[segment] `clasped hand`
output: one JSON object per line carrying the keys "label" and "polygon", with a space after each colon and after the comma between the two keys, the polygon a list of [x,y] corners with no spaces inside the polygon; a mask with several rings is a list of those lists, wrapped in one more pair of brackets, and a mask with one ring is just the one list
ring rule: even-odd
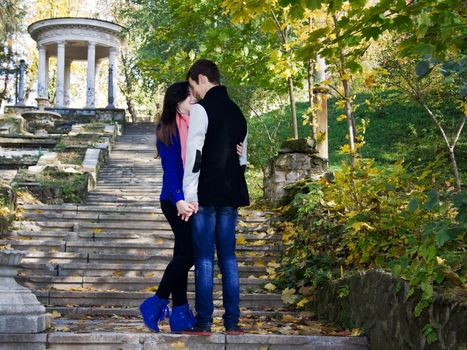
{"label": "clasped hand", "polygon": [[188,221],[190,216],[198,211],[198,202],[194,202],[190,203],[184,200],[179,200],[176,204],[177,209],[178,213],[177,215],[181,217],[182,220],[187,221]]}

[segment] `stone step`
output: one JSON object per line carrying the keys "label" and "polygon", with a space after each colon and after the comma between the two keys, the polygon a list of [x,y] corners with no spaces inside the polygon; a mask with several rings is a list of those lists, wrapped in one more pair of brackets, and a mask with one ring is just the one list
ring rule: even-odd
{"label": "stone step", "polygon": [[126,213],[124,214],[138,213],[161,214],[162,212],[159,206],[151,206],[147,207],[141,206],[134,207],[134,206],[123,207],[119,206],[110,206],[102,207],[98,206],[82,205],[73,204],[51,205],[32,205],[23,205],[21,208],[24,210],[29,211],[34,210],[32,211],[40,210],[41,213],[46,211],[59,212],[64,212],[68,211],[77,212],[86,212],[113,213]]}
{"label": "stone step", "polygon": [[95,241],[110,241],[119,242],[139,240],[150,240],[152,243],[155,240],[162,239],[173,240],[175,235],[170,231],[155,231],[150,234],[146,234],[127,232],[78,232],[56,231],[15,231],[4,237],[11,240],[26,239],[60,239],[69,241],[82,239],[86,241],[90,240]]}
{"label": "stone step", "polygon": [[115,199],[111,199],[102,198],[98,199],[94,199],[88,200],[87,204],[94,205],[107,206],[105,205],[114,206],[119,206],[123,207],[132,205],[135,206],[139,205],[148,206],[158,206],[159,204],[159,199],[155,200],[145,201],[147,200],[141,200]]}
{"label": "stone step", "polygon": [[[134,213],[138,214],[145,213],[153,215],[154,214],[162,214],[160,207],[144,207],[140,206],[136,207],[131,206],[124,208],[117,206],[113,207],[109,206],[104,207],[75,204],[49,205],[29,204],[21,205],[21,209],[27,212],[40,210],[38,213],[45,213],[49,211],[54,213],[69,212],[83,213],[88,212],[96,212],[104,214],[112,214],[116,213],[121,214],[127,214]],[[239,215],[239,219],[248,223],[255,222],[264,222],[274,217],[274,212],[267,211],[265,212],[240,209]],[[243,215],[241,214],[245,211],[247,214]]]}
{"label": "stone step", "polygon": [[137,195],[144,195],[148,191],[161,186],[157,185],[149,187],[141,187],[137,188],[131,187],[124,185],[126,186],[112,187],[107,187],[99,186],[99,188],[97,188],[91,191],[90,194],[123,194],[128,195],[126,194]]}
{"label": "stone step", "polygon": [[[69,252],[31,251],[27,251],[27,255],[22,260],[23,263],[34,264],[44,264],[53,265],[71,263],[89,263],[112,264],[156,264],[161,263],[166,264],[172,259],[173,253],[173,249],[160,249],[148,254],[144,253],[132,254],[128,254],[116,253],[112,254],[100,252],[95,253],[81,252]],[[237,258],[240,266],[261,266],[276,262],[279,257],[267,256],[263,253],[257,253],[253,256],[240,254]]]}
{"label": "stone step", "polygon": [[[81,288],[91,290],[107,291],[111,290],[120,291],[138,291],[142,292],[159,285],[162,276],[154,274],[154,277],[100,277],[78,276],[44,276],[24,275],[16,278],[17,282],[26,287],[37,290],[40,289],[70,290],[74,288]],[[240,278],[240,288],[242,292],[251,292],[255,290],[261,291],[261,286],[269,281],[269,279],[253,278]],[[188,281],[188,291],[195,292],[194,275],[191,271]],[[214,286],[215,290],[222,290],[221,278],[214,278]]]}
{"label": "stone step", "polygon": [[[43,337],[43,341],[47,343],[47,349],[52,350],[113,350],[117,349],[128,350],[147,350],[154,349],[161,350],[184,349],[222,350],[265,349],[298,350],[310,349],[317,350],[367,350],[368,346],[365,338],[349,337],[319,336],[271,335],[251,334],[239,336],[226,335],[222,333],[216,333],[208,337],[193,336],[163,333],[158,334],[148,333],[136,333],[94,332],[89,333],[59,332],[35,335],[36,338]],[[4,337],[9,343],[16,339]]]}
{"label": "stone step", "polygon": [[[170,231],[155,230],[151,233],[139,232],[113,232],[109,231],[95,232],[80,232],[58,231],[14,231],[4,236],[4,239],[14,240],[45,239],[59,239],[69,241],[73,240],[96,241],[111,241],[117,243],[141,241],[157,242],[161,239],[168,240],[173,240],[175,235]],[[251,244],[266,243],[273,244],[279,242],[280,238],[276,235],[269,235],[265,233],[253,233],[255,234],[240,233],[236,237]],[[243,242],[238,245],[245,245]]]}
{"label": "stone step", "polygon": [[139,201],[150,202],[154,201],[155,202],[159,202],[159,198],[160,194],[156,194],[152,195],[148,194],[143,195],[139,195],[127,194],[129,195],[121,194],[118,195],[114,194],[108,194],[108,195],[96,193],[89,193],[87,197],[88,202],[111,201],[126,202],[133,203],[138,203]]}
{"label": "stone step", "polygon": [[[141,314],[138,307],[108,307],[96,306],[92,307],[82,306],[70,306],[69,307],[63,306],[46,306],[47,312],[51,313],[55,311],[68,318],[78,318],[76,319],[88,318],[85,316],[100,317],[104,317],[115,316],[133,318],[133,317],[140,318]],[[282,318],[283,315],[297,315],[297,311],[279,308],[274,308],[270,309],[264,308],[259,310],[243,308],[241,310],[241,317],[248,316],[255,316],[259,317],[264,316],[274,318]],[[221,317],[225,311],[221,308],[214,308],[214,317]]]}
{"label": "stone step", "polygon": [[[18,271],[22,276],[76,276],[99,277],[141,277],[154,276],[160,279],[167,265],[167,262],[159,263],[145,264],[125,263],[96,263],[76,262],[55,264],[49,263],[44,264],[35,262],[31,263],[24,262],[20,264]],[[238,266],[239,278],[259,278],[266,275],[266,266]],[[215,276],[220,275],[220,270],[215,265]]]}
{"label": "stone step", "polygon": [[[79,240],[65,241],[53,239],[36,240],[32,239],[28,240],[0,240],[1,244],[9,245],[15,249],[26,250],[30,250],[34,249],[38,251],[65,252],[97,253],[114,254],[122,253],[123,254],[150,254],[165,249],[171,250],[173,246],[173,241],[161,239],[150,242],[145,241],[141,242],[137,242],[134,240],[129,240],[121,242],[99,240],[95,241],[87,240]],[[280,255],[280,246],[270,245],[250,245],[240,244],[236,247],[239,258],[245,255],[252,256],[260,258],[264,256],[277,257]]]}
{"label": "stone step", "polygon": [[[106,292],[86,291],[70,291],[48,290],[33,290],[39,301],[45,305],[62,306],[70,305],[89,306],[111,306],[132,307],[139,306],[143,300],[153,295],[153,292],[128,292],[110,291]],[[284,307],[280,295],[272,294],[244,293],[240,293],[240,307],[253,308],[257,309],[266,308],[273,308]],[[214,305],[217,307],[222,307],[222,296],[220,291],[213,294]],[[194,292],[188,292],[187,296],[190,303],[194,302]]]}
{"label": "stone step", "polygon": [[58,213],[54,211],[41,212],[39,213],[32,211],[22,212],[22,219],[33,219],[37,222],[55,220],[84,220],[101,222],[112,221],[120,221],[134,222],[132,221],[145,222],[149,221],[152,222],[168,223],[165,217],[162,213],[133,213],[129,216],[128,213],[114,213],[84,212],[75,212],[71,211]]}

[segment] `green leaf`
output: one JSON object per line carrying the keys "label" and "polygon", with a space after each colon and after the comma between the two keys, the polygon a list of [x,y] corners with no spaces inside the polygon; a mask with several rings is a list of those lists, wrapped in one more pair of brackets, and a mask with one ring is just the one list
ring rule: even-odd
{"label": "green leaf", "polygon": [[437,330],[430,324],[426,324],[423,328],[422,332],[428,344],[431,344],[435,342],[439,339]]}
{"label": "green leaf", "polygon": [[437,208],[439,204],[439,199],[437,191],[433,189],[428,193],[428,197],[427,200],[424,205],[424,208],[427,210],[433,210]]}
{"label": "green leaf", "polygon": [[321,7],[321,1],[317,0],[304,0],[304,5],[308,8],[312,10],[320,9]]}
{"label": "green leaf", "polygon": [[435,233],[435,239],[437,247],[442,247],[446,242],[450,240],[450,236],[447,227],[443,227],[443,228]]}
{"label": "green leaf", "polygon": [[423,61],[419,61],[416,66],[415,69],[416,74],[420,77],[423,77],[427,75],[430,71],[430,64],[428,61],[424,60]]}
{"label": "green leaf", "polygon": [[414,198],[410,201],[410,202],[408,206],[408,210],[412,213],[413,213],[418,209],[419,203],[418,199]]}
{"label": "green leaf", "polygon": [[361,65],[358,62],[349,60],[345,63],[345,67],[347,67],[352,72],[356,72],[360,71],[361,72],[363,70]]}
{"label": "green leaf", "polygon": [[410,50],[412,54],[422,55],[429,54],[433,54],[435,50],[435,48],[433,45],[425,43],[420,43],[418,44]]}

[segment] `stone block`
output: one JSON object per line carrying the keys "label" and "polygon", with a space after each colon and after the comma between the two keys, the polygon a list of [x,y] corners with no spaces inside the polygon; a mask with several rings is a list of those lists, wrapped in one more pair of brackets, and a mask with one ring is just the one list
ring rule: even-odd
{"label": "stone block", "polygon": [[132,350],[143,350],[143,346],[140,342],[140,334],[102,333],[81,334],[64,332],[62,333],[50,333],[48,337],[48,349],[53,350]]}
{"label": "stone block", "polygon": [[0,350],[45,350],[46,348],[47,334],[17,334],[0,334]]}
{"label": "stone block", "polygon": [[57,160],[58,154],[55,152],[47,152],[41,156],[38,161],[37,165],[43,165],[50,164]]}
{"label": "stone block", "polygon": [[295,336],[291,337],[286,335],[268,335],[249,334],[242,336],[226,336],[226,350],[260,350],[264,349],[275,350],[347,350],[365,350],[369,348],[365,338],[318,336]]}
{"label": "stone block", "polygon": [[213,334],[210,336],[196,336],[164,334],[152,334],[144,337],[144,346],[143,350],[171,350],[175,349],[204,350],[225,350],[225,334]]}
{"label": "stone block", "polygon": [[313,154],[317,153],[314,140],[302,138],[301,139],[297,139],[287,140],[282,144],[279,150],[279,153],[298,153]]}
{"label": "stone block", "polygon": [[2,125],[0,125],[0,134],[10,134],[12,133],[14,129],[14,125],[9,123]]}

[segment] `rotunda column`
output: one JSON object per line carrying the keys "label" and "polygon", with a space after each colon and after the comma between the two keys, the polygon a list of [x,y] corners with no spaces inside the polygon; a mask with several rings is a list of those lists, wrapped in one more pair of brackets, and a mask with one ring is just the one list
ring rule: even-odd
{"label": "rotunda column", "polygon": [[38,45],[39,56],[38,71],[38,82],[37,93],[39,97],[47,97],[46,75],[46,49],[44,45]]}
{"label": "rotunda column", "polygon": [[87,67],[87,91],[86,108],[94,108],[95,102],[95,55],[96,43],[92,42],[88,42]]}
{"label": "rotunda column", "polygon": [[58,107],[64,107],[64,101],[65,79],[65,41],[59,41],[57,44],[57,68],[56,72],[57,77],[56,82],[56,101],[55,105]]}
{"label": "rotunda column", "polygon": [[71,75],[71,60],[66,60],[65,63],[65,67],[64,86],[64,106],[69,106],[70,102],[70,92],[69,94]]}
{"label": "rotunda column", "polygon": [[109,109],[114,109],[115,107],[115,100],[116,86],[115,82],[116,70],[116,54],[117,50],[114,46],[109,49],[109,65],[108,88],[108,105],[105,107]]}

